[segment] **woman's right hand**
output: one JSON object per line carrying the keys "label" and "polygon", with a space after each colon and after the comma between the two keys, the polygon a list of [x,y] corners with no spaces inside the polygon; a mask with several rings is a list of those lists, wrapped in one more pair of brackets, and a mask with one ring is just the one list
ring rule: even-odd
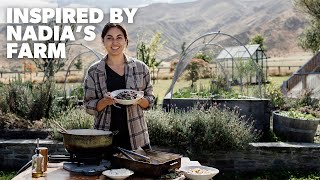
{"label": "woman's right hand", "polygon": [[115,103],[115,101],[111,95],[110,91],[109,93],[108,91],[105,95],[104,93],[104,98],[103,98],[107,103],[108,101],[108,105],[111,105]]}
{"label": "woman's right hand", "polygon": [[104,93],[104,97],[97,103],[97,111],[101,111],[102,110],[106,107],[115,103],[116,103],[116,102],[111,95],[110,91],[109,93],[108,91],[105,95]]}

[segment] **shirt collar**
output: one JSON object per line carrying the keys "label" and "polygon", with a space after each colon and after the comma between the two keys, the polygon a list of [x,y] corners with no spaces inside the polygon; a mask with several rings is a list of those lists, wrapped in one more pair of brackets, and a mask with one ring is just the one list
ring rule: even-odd
{"label": "shirt collar", "polygon": [[[97,69],[98,73],[104,73],[105,71],[105,65],[108,55],[107,55],[105,56],[104,56],[98,64]],[[130,68],[136,67],[136,64],[134,62],[134,58],[128,56],[124,54],[126,65]]]}

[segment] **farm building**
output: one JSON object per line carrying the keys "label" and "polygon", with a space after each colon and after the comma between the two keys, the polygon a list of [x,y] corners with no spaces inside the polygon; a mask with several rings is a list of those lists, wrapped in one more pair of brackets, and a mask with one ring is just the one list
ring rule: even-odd
{"label": "farm building", "polygon": [[311,97],[313,98],[320,99],[320,52],[319,52],[308,61],[300,68],[287,79],[289,80],[284,81],[281,87],[283,93],[289,97],[293,97],[294,98],[299,97],[302,93],[309,92],[311,93]]}
{"label": "farm building", "polygon": [[[234,80],[239,76],[237,72],[241,70],[238,69],[245,63],[252,58],[257,65],[261,68],[262,68],[262,73],[263,75],[261,79],[263,83],[267,81],[267,57],[263,50],[260,46],[259,44],[252,44],[254,45],[238,46],[227,47],[222,50],[216,58],[216,62],[220,63],[220,65],[224,67],[224,70],[228,72],[232,80]],[[255,76],[250,79],[251,83],[255,83]]]}

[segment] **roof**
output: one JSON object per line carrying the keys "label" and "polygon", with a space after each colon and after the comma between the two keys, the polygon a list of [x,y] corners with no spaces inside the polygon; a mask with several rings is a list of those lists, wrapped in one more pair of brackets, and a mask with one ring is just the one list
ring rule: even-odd
{"label": "roof", "polygon": [[[227,47],[221,51],[219,55],[217,56],[216,60],[228,59],[237,58],[241,58],[245,59],[250,58],[250,55],[251,54],[252,55],[256,52],[260,45],[258,44],[254,44],[252,45],[247,45],[244,47],[245,46],[237,46]],[[245,48],[246,47],[250,53],[250,54],[249,54]]]}

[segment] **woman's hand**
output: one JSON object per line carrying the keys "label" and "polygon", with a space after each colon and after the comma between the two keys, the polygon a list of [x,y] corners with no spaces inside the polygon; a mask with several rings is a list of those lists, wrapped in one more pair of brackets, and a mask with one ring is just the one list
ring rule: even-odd
{"label": "woman's hand", "polygon": [[142,97],[141,99],[136,102],[136,104],[143,108],[147,108],[149,106],[149,102],[146,98]]}
{"label": "woman's hand", "polygon": [[96,107],[98,112],[102,111],[104,108],[108,106],[116,103],[116,102],[112,97],[110,92],[106,92],[108,93],[104,94],[104,98],[103,98],[98,102]]}

